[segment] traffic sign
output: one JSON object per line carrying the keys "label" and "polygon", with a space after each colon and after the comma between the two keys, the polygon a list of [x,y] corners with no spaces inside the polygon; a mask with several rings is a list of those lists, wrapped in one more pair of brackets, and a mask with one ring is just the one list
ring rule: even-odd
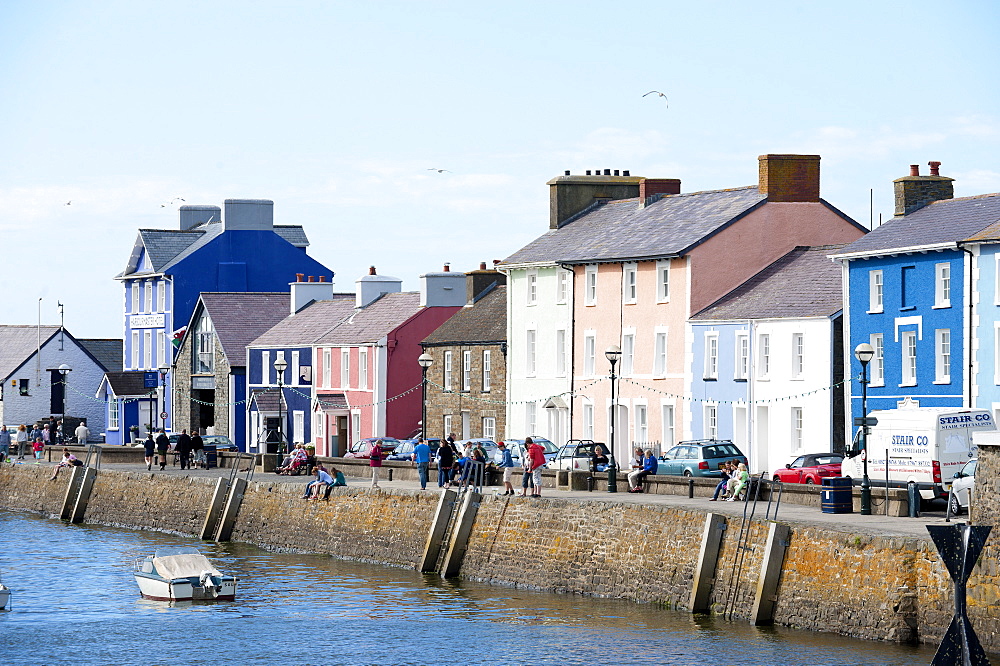
{"label": "traffic sign", "polygon": [[144,388],[157,388],[159,384],[158,381],[158,376],[156,372],[144,372],[143,375]]}
{"label": "traffic sign", "polygon": [[160,418],[163,419],[167,419],[168,417],[168,413],[164,411],[160,413]]}

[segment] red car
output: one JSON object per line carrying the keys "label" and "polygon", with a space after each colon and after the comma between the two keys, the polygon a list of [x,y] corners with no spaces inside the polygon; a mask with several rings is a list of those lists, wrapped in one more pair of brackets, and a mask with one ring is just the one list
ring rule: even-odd
{"label": "red car", "polygon": [[382,458],[385,459],[400,443],[398,439],[387,437],[382,437],[378,438],[365,438],[354,443],[344,457],[349,458],[358,458],[371,459],[371,450],[375,443],[381,440]]}
{"label": "red car", "polygon": [[828,477],[837,477],[841,475],[841,463],[844,457],[840,454],[828,453],[819,453],[817,454],[807,454],[799,457],[781,469],[776,470],[773,475],[774,481],[789,483],[821,484],[821,479]]}

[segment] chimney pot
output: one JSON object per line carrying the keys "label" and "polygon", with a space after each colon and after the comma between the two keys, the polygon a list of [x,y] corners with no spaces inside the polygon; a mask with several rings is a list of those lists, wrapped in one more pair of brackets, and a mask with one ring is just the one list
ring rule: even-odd
{"label": "chimney pot", "polygon": [[895,217],[908,215],[933,202],[953,198],[953,183],[954,179],[941,176],[939,172],[940,162],[932,161],[928,163],[932,169],[929,176],[919,176],[919,165],[910,165],[910,176],[894,180]]}
{"label": "chimney pot", "polygon": [[613,173],[614,176],[618,176],[620,175],[619,170],[615,169]]}
{"label": "chimney pot", "polygon": [[604,168],[604,175],[606,176],[611,175],[611,170],[606,168],[605,170]]}
{"label": "chimney pot", "polygon": [[487,269],[487,265],[486,262],[481,262],[480,265],[479,270],[485,270]]}
{"label": "chimney pot", "polygon": [[493,260],[493,265],[496,266],[500,264],[502,260],[496,259]]}
{"label": "chimney pot", "polygon": [[318,276],[318,281],[322,283],[325,282],[325,275],[322,275]]}
{"label": "chimney pot", "polygon": [[939,169],[941,162],[939,161],[931,161],[927,163],[930,167],[930,176],[940,176]]}
{"label": "chimney pot", "polygon": [[623,170],[621,174],[625,177],[630,177],[630,171],[628,170]]}
{"label": "chimney pot", "polygon": [[450,263],[444,263],[443,270],[443,272],[450,272]]}
{"label": "chimney pot", "polygon": [[919,165],[910,165],[910,176],[919,176]]}
{"label": "chimney pot", "polygon": [[308,276],[308,282],[315,282],[315,276]]}
{"label": "chimney pot", "polygon": [[374,266],[370,266],[369,271],[369,275],[376,275],[376,267]]}
{"label": "chimney pot", "polygon": [[565,170],[564,173],[564,175],[568,176],[571,175],[570,172],[570,170]]}
{"label": "chimney pot", "polygon": [[592,175],[591,170],[586,170],[585,174],[588,176]]}
{"label": "chimney pot", "polygon": [[302,273],[296,273],[296,281],[299,282],[303,282],[304,280],[304,274]]}

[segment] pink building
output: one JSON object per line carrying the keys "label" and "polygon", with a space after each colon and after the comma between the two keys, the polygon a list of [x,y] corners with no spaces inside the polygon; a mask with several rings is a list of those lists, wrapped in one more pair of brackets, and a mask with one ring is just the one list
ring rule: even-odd
{"label": "pink building", "polygon": [[607,441],[612,406],[606,350],[616,344],[622,348],[616,404],[616,456],[626,464],[631,446],[666,447],[691,435],[685,398],[691,379],[691,345],[688,318],[797,246],[852,242],[867,230],[819,197],[819,155],[764,155],[759,158],[759,182],[756,186],[681,194],[658,194],[630,199],[603,201],[544,236],[557,263],[573,270],[573,378],[572,431],[574,436]]}

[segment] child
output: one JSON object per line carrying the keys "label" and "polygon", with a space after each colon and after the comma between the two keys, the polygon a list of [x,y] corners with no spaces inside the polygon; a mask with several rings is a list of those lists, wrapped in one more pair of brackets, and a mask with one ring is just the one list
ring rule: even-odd
{"label": "child", "polygon": [[37,436],[33,445],[33,449],[35,461],[34,465],[35,464],[41,464],[41,460],[42,458],[45,445],[41,436]]}

